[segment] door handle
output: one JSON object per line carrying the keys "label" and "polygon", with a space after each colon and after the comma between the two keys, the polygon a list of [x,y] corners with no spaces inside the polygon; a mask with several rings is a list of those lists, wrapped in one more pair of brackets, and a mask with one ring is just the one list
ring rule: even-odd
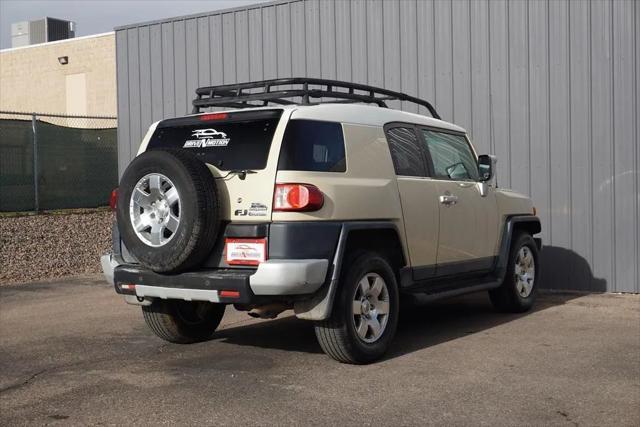
{"label": "door handle", "polygon": [[444,195],[439,196],[439,200],[441,204],[448,206],[455,205],[458,201],[458,197],[454,195],[446,194]]}

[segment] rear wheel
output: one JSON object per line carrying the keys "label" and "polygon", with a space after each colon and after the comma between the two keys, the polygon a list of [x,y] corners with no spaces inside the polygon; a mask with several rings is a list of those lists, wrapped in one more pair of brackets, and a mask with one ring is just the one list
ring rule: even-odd
{"label": "rear wheel", "polygon": [[345,264],[346,269],[341,279],[331,315],[328,319],[316,323],[315,330],[319,342],[324,352],[333,358],[344,363],[361,364],[373,362],[383,356],[387,350],[395,334],[398,320],[399,302],[397,285],[395,275],[387,260],[373,252],[364,252],[355,256],[352,262]]}
{"label": "rear wheel", "polygon": [[168,342],[185,344],[207,340],[213,335],[223,316],[225,309],[225,305],[221,304],[199,301],[166,300],[155,299],[151,305],[142,307],[143,315],[146,323],[157,336]]}
{"label": "rear wheel", "polygon": [[534,304],[537,293],[537,285],[540,269],[538,261],[538,251],[537,246],[531,235],[524,233],[515,236],[512,243],[507,271],[503,282],[500,287],[489,292],[490,298],[494,307],[497,311],[518,313],[530,310]]}

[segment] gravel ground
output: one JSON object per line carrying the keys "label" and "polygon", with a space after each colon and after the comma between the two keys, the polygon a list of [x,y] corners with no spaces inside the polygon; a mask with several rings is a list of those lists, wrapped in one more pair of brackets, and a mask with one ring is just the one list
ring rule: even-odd
{"label": "gravel ground", "polygon": [[16,217],[0,217],[0,285],[19,283],[65,276],[101,272],[99,256],[109,251],[111,244],[111,226],[113,214],[108,209],[84,213],[62,214],[46,214]]}

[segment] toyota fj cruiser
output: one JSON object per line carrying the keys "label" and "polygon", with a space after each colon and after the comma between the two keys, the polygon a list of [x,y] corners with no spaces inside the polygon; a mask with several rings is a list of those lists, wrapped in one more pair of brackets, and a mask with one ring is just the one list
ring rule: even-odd
{"label": "toyota fj cruiser", "polygon": [[[400,299],[418,294],[432,300],[486,290],[499,311],[522,312],[533,307],[539,275],[541,239],[532,237],[542,229],[530,198],[496,186],[494,157],[476,154],[464,129],[442,120],[429,102],[397,92],[352,83],[304,78],[291,78],[197,89],[193,115],[153,123],[140,145],[137,157],[127,166],[114,199],[117,221],[113,229],[113,252],[102,257],[104,274],[128,303],[141,305],[145,322],[158,337],[174,343],[190,343],[211,338],[229,304],[256,317],[271,318],[290,308],[298,318],[312,320],[320,346],[330,357],[345,363],[369,363],[381,357],[392,343],[400,313]],[[430,112],[431,117],[386,108],[389,101],[415,103]],[[219,107],[232,110],[200,112]]]}

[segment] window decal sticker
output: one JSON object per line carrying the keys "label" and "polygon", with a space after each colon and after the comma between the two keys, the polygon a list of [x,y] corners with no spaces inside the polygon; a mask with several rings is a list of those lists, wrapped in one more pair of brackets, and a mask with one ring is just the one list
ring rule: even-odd
{"label": "window decal sticker", "polygon": [[198,139],[191,139],[186,141],[182,148],[196,148],[219,147],[226,147],[230,141],[226,133],[218,131],[209,127],[208,129],[197,129],[192,132],[192,137],[196,138]]}

